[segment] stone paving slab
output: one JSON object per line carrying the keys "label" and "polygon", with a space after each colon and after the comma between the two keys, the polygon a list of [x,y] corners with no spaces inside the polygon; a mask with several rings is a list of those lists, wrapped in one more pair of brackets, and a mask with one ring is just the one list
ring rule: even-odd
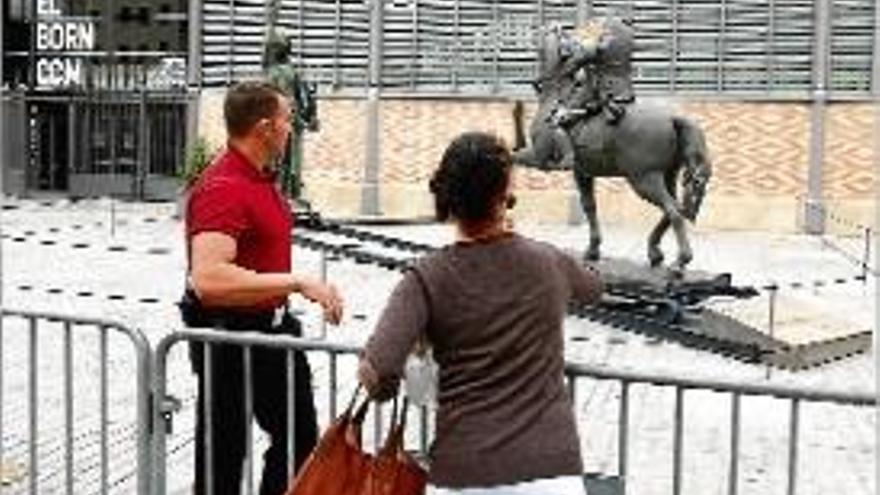
{"label": "stone paving slab", "polygon": [[[112,202],[107,200],[44,206],[32,201],[9,201],[19,208],[2,211],[4,306],[15,308],[111,318],[142,330],[153,344],[180,325],[173,304],[182,289],[184,262],[180,223],[172,219],[173,205]],[[568,359],[597,366],[699,378],[857,390],[873,389],[874,375],[871,355],[863,355],[800,373],[767,370],[676,345],[626,333],[575,318],[566,319]],[[854,276],[860,267],[815,237],[703,231],[694,231],[695,269],[732,272],[735,285],[765,285]],[[810,404],[802,409],[798,493],[876,494],[874,471],[876,417],[874,410]],[[672,476],[672,423],[675,392],[668,388],[637,386],[631,387],[628,488],[638,494],[670,493]],[[691,391],[685,394],[683,493],[727,493],[730,397],[709,392]],[[785,322],[792,321],[790,338],[820,339],[851,328],[873,328],[875,287],[873,279],[867,283],[780,291],[778,332],[787,332]],[[768,398],[744,398],[739,482],[743,493],[781,493],[785,491],[788,403]],[[367,338],[385,299],[400,274],[343,260],[331,262],[328,272],[347,298],[347,316],[342,328],[327,328],[328,340],[359,344]],[[619,385],[581,380],[576,389],[576,405],[587,472],[616,473]],[[4,457],[10,466],[26,465],[26,376],[21,373],[27,353],[23,329],[4,328],[4,365],[14,370],[4,375]],[[182,347],[171,354],[169,390],[184,401],[184,410],[175,417],[173,434],[169,438],[169,493],[185,493],[190,478],[194,385]],[[130,406],[132,398],[126,353],[112,353],[111,400],[113,411],[112,493],[132,493],[132,451]],[[77,417],[77,493],[96,493],[96,403],[94,386],[75,394]],[[45,441],[41,435],[40,493],[56,493],[63,484],[63,450],[60,402],[47,399]],[[642,261],[646,233],[609,224],[605,229],[605,253]],[[519,225],[521,232],[569,249],[583,249],[587,236],[586,227]],[[438,246],[450,239],[449,229],[441,226],[370,227],[376,231]],[[746,306],[740,301],[718,301],[711,306],[759,327],[767,320],[760,297]],[[315,355],[315,385],[322,425],[329,421],[328,363]],[[319,312],[296,297],[292,306],[302,314],[308,336],[319,338],[323,333]],[[59,394],[57,359],[48,358],[39,365],[47,396]],[[95,376],[94,346],[84,337],[82,363],[76,367],[77,384]],[[295,247],[294,262],[298,270],[320,273],[320,254]],[[353,389],[354,359],[339,362],[340,398]],[[860,242],[850,238],[825,239],[851,251]],[[59,348],[58,336],[46,334],[40,349]],[[25,493],[25,483],[4,486],[1,493]],[[416,447],[419,439],[411,433],[409,442]],[[263,441],[258,433],[256,453]]]}

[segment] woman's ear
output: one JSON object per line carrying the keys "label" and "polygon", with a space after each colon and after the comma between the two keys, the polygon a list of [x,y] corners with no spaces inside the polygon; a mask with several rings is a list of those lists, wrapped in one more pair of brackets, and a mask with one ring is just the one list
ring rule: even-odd
{"label": "woman's ear", "polygon": [[508,211],[509,210],[513,209],[516,205],[517,201],[517,197],[512,193],[508,193],[505,198],[505,207]]}

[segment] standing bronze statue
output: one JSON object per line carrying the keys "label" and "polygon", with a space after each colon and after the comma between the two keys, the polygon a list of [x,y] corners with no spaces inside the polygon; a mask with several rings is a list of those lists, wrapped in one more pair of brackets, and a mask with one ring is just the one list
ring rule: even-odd
{"label": "standing bronze statue", "polygon": [[[632,29],[626,22],[612,18],[592,22],[570,35],[557,28],[550,30],[539,48],[540,76],[535,85],[538,92],[538,110],[530,125],[531,147],[525,148],[521,102],[516,103],[515,118],[517,142],[516,162],[524,166],[547,170],[567,168],[565,156],[569,151],[557,136],[561,128],[568,135],[573,151],[572,168],[581,199],[581,205],[590,225],[590,242],[585,257],[598,260],[601,241],[594,194],[594,177],[625,177],[639,196],[660,209],[664,215],[648,237],[648,259],[653,267],[663,262],[660,240],[670,226],[674,229],[679,249],[678,256],[672,268],[679,272],[693,259],[684,219],[695,221],[712,172],[703,132],[696,124],[663,108],[635,101],[631,79]],[[680,173],[684,192],[681,204],[676,198]]]}
{"label": "standing bronze statue", "polygon": [[280,167],[279,174],[282,191],[290,198],[299,200],[302,193],[302,179],[301,175],[302,159],[301,136],[304,131],[316,131],[320,128],[317,114],[316,85],[304,80],[290,59],[291,44],[289,39],[275,28],[279,6],[277,0],[272,0],[268,6],[268,16],[267,38],[264,48],[263,65],[267,79],[281,88],[291,101],[293,110],[291,117],[292,132]]}

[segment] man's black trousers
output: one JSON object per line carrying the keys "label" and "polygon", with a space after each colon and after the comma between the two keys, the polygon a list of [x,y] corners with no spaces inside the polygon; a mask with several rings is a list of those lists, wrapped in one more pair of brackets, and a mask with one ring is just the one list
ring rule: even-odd
{"label": "man's black trousers", "polygon": [[[243,462],[246,452],[246,430],[250,425],[245,424],[244,357],[243,347],[215,344],[212,348],[212,425],[213,494],[208,494],[205,479],[205,436],[206,426],[204,405],[206,380],[201,344],[193,344],[191,358],[198,377],[199,387],[195,449],[195,495],[239,495],[243,473]],[[270,437],[270,445],[263,455],[263,467],[259,495],[284,495],[289,479],[287,456],[287,354],[286,350],[251,347],[253,407],[253,416],[257,423]],[[295,470],[299,468],[314,448],[318,435],[309,364],[305,355],[297,351],[294,355]],[[268,328],[264,332],[299,335],[299,322],[288,314],[282,327]]]}

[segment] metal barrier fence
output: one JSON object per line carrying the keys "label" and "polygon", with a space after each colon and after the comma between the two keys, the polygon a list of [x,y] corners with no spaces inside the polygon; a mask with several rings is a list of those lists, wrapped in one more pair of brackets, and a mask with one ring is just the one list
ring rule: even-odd
{"label": "metal barrier fence", "polygon": [[[354,377],[360,347],[252,332],[178,331],[163,338],[154,351],[141,333],[114,322],[43,313],[3,310],[0,327],[0,423],[0,493],[129,493],[161,495],[167,493],[168,438],[174,414],[180,411],[183,403],[169,392],[169,374],[179,362],[170,359],[178,343],[227,344],[242,347],[245,358],[245,417],[253,418],[253,391],[250,387],[251,350],[258,346],[288,351],[287,369],[292,370],[294,349],[309,353],[312,364],[317,409],[329,421],[339,413],[338,402],[351,396],[355,380],[339,381],[339,375]],[[623,493],[637,473],[630,458],[644,450],[634,446],[638,438],[631,433],[633,418],[632,391],[636,386],[674,390],[673,423],[661,433],[671,433],[671,474],[671,494],[682,494],[684,484],[685,404],[686,393],[720,393],[730,396],[726,492],[732,495],[740,492],[744,396],[771,397],[788,402],[785,484],[787,494],[802,493],[799,481],[799,459],[805,454],[802,439],[802,410],[805,403],[829,403],[844,410],[848,422],[854,409],[877,404],[871,394],[810,389],[775,385],[760,385],[618,371],[570,363],[565,370],[573,403],[580,409],[579,386],[587,380],[619,384],[618,401],[604,401],[598,409],[616,407],[616,482],[618,493]],[[425,454],[430,438],[431,415],[422,407],[420,421],[410,421],[407,448]],[[248,433],[244,477],[247,493],[254,492],[254,444],[261,443]],[[382,408],[376,408],[372,414],[373,435],[366,440],[367,449],[381,444],[383,428]],[[597,412],[591,409],[589,421],[578,421],[582,439],[589,422],[607,430],[615,428],[599,420]],[[288,398],[288,426],[296,422],[292,393]],[[295,430],[288,427],[288,458],[292,460]],[[654,444],[647,454],[654,460],[668,450]],[[584,455],[607,456],[615,448],[592,449]],[[193,441],[187,428],[175,451]],[[192,474],[192,463],[180,463],[179,467],[186,472],[185,484]],[[647,404],[654,415],[662,404],[651,399]],[[288,371],[288,390],[294,390],[294,375]],[[120,353],[124,349],[134,350],[133,356]],[[873,443],[864,456],[876,451]]]}
{"label": "metal barrier fence", "polygon": [[[150,455],[150,345],[142,333],[112,321],[2,309],[0,324],[0,471],[3,475],[0,493],[54,493],[77,494],[115,492],[149,494]],[[130,360],[120,353],[126,348],[134,351]]]}
{"label": "metal barrier fence", "polygon": [[[742,407],[742,396],[766,396],[790,401],[790,419],[788,432],[787,494],[799,493],[797,489],[801,404],[807,402],[827,402],[842,406],[867,406],[876,404],[875,396],[865,393],[852,393],[806,389],[787,386],[749,384],[617,371],[578,364],[567,364],[566,373],[573,401],[577,405],[576,390],[580,381],[587,379],[619,382],[621,387],[619,403],[617,450],[617,490],[623,493],[625,481],[631,474],[629,463],[630,433],[630,391],[632,386],[642,384],[654,387],[672,387],[675,391],[673,434],[673,450],[672,493],[677,495],[682,492],[685,391],[710,391],[728,394],[732,397],[730,413],[730,453],[727,490],[730,495],[739,493],[740,448]],[[170,424],[172,414],[178,410],[180,402],[168,395],[166,387],[167,357],[172,347],[179,342],[223,343],[242,346],[246,349],[262,346],[289,350],[299,350],[326,354],[329,360],[327,379],[328,420],[336,416],[338,396],[348,398],[348,393],[340,390],[338,378],[338,361],[341,356],[355,357],[359,347],[248,332],[239,333],[187,330],[166,336],[156,348],[155,377],[156,405],[154,421],[155,425]],[[157,427],[153,447],[154,463],[153,494],[166,494],[166,430]],[[411,421],[412,431],[408,433],[408,446],[425,453],[429,438],[429,419],[423,408],[421,422]],[[253,440],[249,435],[245,476],[247,494],[253,491]],[[382,432],[381,410],[374,417],[373,445],[378,445]],[[253,414],[253,391],[246,391],[244,407],[248,418]],[[295,415],[288,397],[288,425],[294,424]],[[289,427],[288,445],[293,445],[292,431]],[[246,372],[245,387],[249,388],[250,381]],[[289,390],[293,390],[289,372]],[[288,357],[288,370],[293,363]],[[294,458],[289,448],[288,459]],[[316,394],[316,403],[321,401]]]}
{"label": "metal barrier fence", "polygon": [[[167,433],[171,431],[172,415],[180,411],[182,400],[168,393],[169,355],[176,344],[183,342],[205,343],[204,366],[206,370],[211,368],[212,353],[210,344],[226,344],[242,346],[244,363],[244,411],[248,425],[254,416],[254,397],[252,385],[252,367],[251,348],[258,347],[288,350],[287,369],[288,389],[287,405],[288,445],[287,458],[291,462],[294,457],[295,431],[296,412],[293,406],[295,384],[293,350],[318,351],[327,355],[329,361],[327,370],[328,382],[328,419],[337,416],[338,364],[339,357],[344,355],[356,357],[359,347],[255,332],[219,332],[208,330],[185,330],[168,335],[157,344],[155,355],[154,391],[156,397],[153,422],[156,426],[153,445],[153,456],[157,462],[154,466],[152,485],[154,494],[167,494],[166,464],[167,454]],[[248,428],[246,438],[246,453],[244,480],[248,494],[253,493],[254,478],[253,445],[254,441]],[[205,411],[195,411],[196,414],[210,414],[212,376],[207,372],[205,379],[206,384]],[[213,448],[211,441],[213,425],[206,421],[206,457],[210,458]],[[381,433],[381,414],[375,414],[375,432],[373,444],[378,444],[378,438]],[[205,477],[208,481],[207,492],[212,493],[210,483],[212,478],[211,467],[207,462]],[[316,362],[311,362],[314,375],[322,374],[321,370],[316,371]],[[192,464],[188,463],[186,468],[192,471]],[[320,400],[316,393],[316,402]]]}
{"label": "metal barrier fence", "polygon": [[768,396],[790,401],[786,494],[791,495],[797,493],[797,475],[801,404],[805,402],[825,402],[849,406],[876,406],[876,397],[867,393],[854,393],[826,390],[806,389],[787,386],[754,384],[705,380],[612,370],[568,363],[565,368],[572,400],[576,405],[576,388],[578,380],[584,378],[614,381],[620,383],[617,450],[618,477],[626,481],[628,473],[628,458],[630,407],[630,389],[633,384],[645,384],[662,387],[673,387],[675,392],[673,434],[673,451],[672,494],[679,495],[682,491],[682,481],[685,392],[689,390],[707,390],[731,395],[730,426],[730,450],[727,492],[731,495],[739,494],[739,462],[742,412],[741,401],[743,396]]}

